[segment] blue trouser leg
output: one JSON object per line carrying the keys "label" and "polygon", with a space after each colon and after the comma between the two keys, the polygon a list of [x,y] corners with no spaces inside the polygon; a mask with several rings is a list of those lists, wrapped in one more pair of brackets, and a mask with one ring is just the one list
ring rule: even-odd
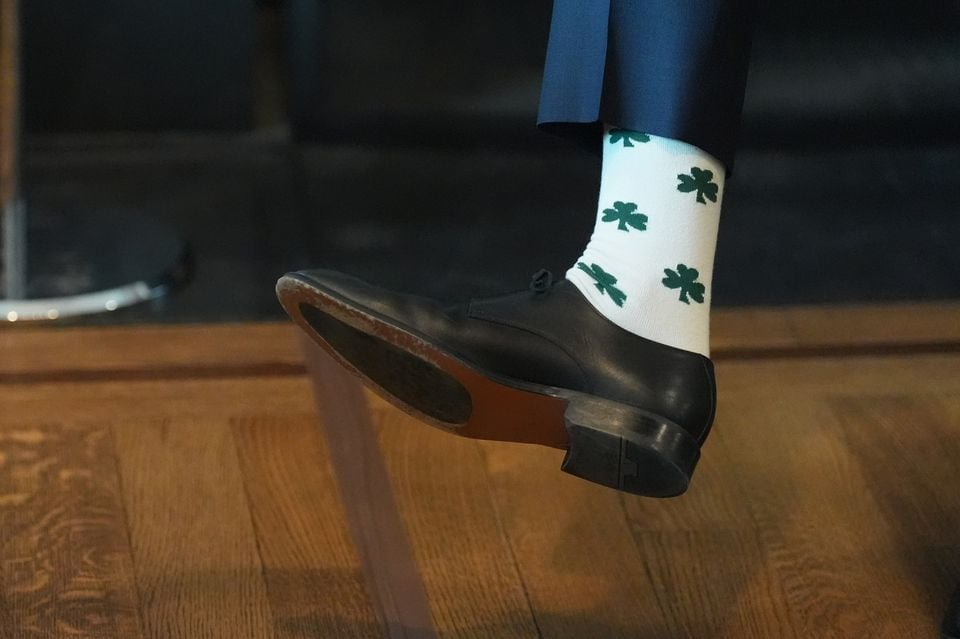
{"label": "blue trouser leg", "polygon": [[543,81],[538,123],[543,129],[568,135],[598,149],[601,122],[685,141],[713,154],[730,169],[733,164],[747,71],[755,0],[555,0]]}

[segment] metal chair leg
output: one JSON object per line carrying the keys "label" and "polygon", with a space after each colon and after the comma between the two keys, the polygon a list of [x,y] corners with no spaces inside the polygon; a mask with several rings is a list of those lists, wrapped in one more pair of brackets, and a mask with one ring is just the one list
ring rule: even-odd
{"label": "metal chair leg", "polygon": [[0,0],[0,232],[3,238],[0,255],[0,321],[53,320],[79,315],[107,312],[162,296],[187,278],[189,261],[186,246],[171,229],[134,211],[86,210],[78,206],[56,211],[37,211],[30,209],[21,192],[21,131],[19,13],[19,0]]}

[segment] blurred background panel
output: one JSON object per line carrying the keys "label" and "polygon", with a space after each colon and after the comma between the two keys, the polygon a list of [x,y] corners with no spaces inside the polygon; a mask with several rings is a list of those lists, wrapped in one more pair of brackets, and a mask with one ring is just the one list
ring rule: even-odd
{"label": "blurred background panel", "polygon": [[86,0],[77,3],[54,0],[29,0],[21,3],[23,18],[24,101],[27,129],[34,132],[75,131],[244,129],[253,124],[254,0],[166,0],[157,3],[146,0]]}
{"label": "blurred background panel", "polygon": [[424,0],[404,3],[387,0],[287,0],[285,25],[288,38],[290,117],[296,137],[303,140],[458,146],[473,144],[522,146],[535,138],[534,122],[551,13],[550,0],[519,0],[501,5],[458,3],[447,0]]}
{"label": "blurred background panel", "polygon": [[[290,118],[295,138],[311,144],[360,143],[381,149],[347,180],[325,152],[308,152],[308,183],[318,207],[320,223],[340,219],[312,235],[325,248],[316,255],[327,266],[350,264],[367,276],[441,296],[515,285],[540,262],[564,270],[591,232],[598,165],[588,157],[535,131],[535,116],[551,3],[539,0],[465,7],[437,0],[403,3],[386,0],[290,0],[286,6],[289,65]],[[960,291],[960,253],[952,249],[960,230],[954,206],[960,187],[950,174],[960,155],[960,6],[938,0],[859,2],[787,1],[758,3],[754,51],[746,97],[737,174],[728,186],[715,275],[715,302],[722,305],[812,303],[957,296]],[[384,268],[366,248],[390,251],[389,238],[404,238],[393,259],[417,261],[431,275],[412,279]],[[435,154],[404,157],[399,148],[436,149]],[[349,217],[337,214],[349,197]],[[379,188],[361,188],[371,178]],[[370,244],[347,247],[359,238]]]}
{"label": "blurred background panel", "polygon": [[954,144],[960,135],[957,119],[960,103],[960,3],[940,0],[895,0],[836,2],[825,0],[761,0],[745,110],[744,144],[791,148],[801,146],[822,148],[858,144],[870,147],[879,145]]}
{"label": "blurred background panel", "polygon": [[[560,274],[580,252],[592,227],[599,167],[596,158],[534,127],[551,7],[549,0],[467,4],[438,0],[295,0],[144,3],[97,0],[66,8],[51,0],[32,0],[24,5],[28,191],[36,201],[61,207],[76,201],[143,208],[174,225],[195,249],[195,279],[169,302],[92,321],[168,321],[281,317],[271,284],[285,270],[314,266],[335,267],[390,286],[452,300],[522,288],[533,271],[545,266]],[[960,3],[933,0],[836,3],[792,0],[760,3],[737,169],[726,194],[714,286],[716,305],[870,302],[884,300],[954,298],[960,295],[960,218],[954,214],[960,188],[953,171],[960,157]]]}
{"label": "blurred background panel", "polygon": [[[290,81],[290,119],[299,138],[309,140],[419,141],[413,133],[459,131],[452,139],[475,141],[478,129],[502,144],[519,137],[526,144],[536,109],[552,3],[542,0],[519,0],[506,7],[462,6],[443,0],[401,3],[390,0],[289,0],[286,7]],[[960,129],[955,116],[960,112],[960,57],[958,51],[960,4],[938,0],[859,2],[800,1],[758,2],[757,26],[743,137],[744,145],[829,147],[857,142],[871,144],[956,140]]]}

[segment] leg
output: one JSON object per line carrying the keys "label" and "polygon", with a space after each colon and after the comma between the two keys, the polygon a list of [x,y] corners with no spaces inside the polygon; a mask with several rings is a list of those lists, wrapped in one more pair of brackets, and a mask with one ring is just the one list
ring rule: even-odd
{"label": "leg", "polygon": [[[707,357],[706,304],[724,174],[730,165],[745,73],[748,29],[736,20],[747,6],[719,0],[652,0],[641,4],[557,0],[540,117],[541,125],[598,145],[603,124],[609,125],[604,135],[604,169],[598,225],[584,258],[558,282],[545,269],[536,273],[527,291],[455,306],[377,288],[339,272],[322,270],[293,273],[279,280],[278,294],[287,312],[312,338],[389,401],[427,423],[462,436],[543,444],[567,450],[561,469],[590,481],[636,494],[665,497],[685,491],[713,421],[716,402],[712,361]],[[605,255],[626,267],[621,281],[592,261],[591,254],[606,264]]]}
{"label": "leg", "polygon": [[538,121],[540,128],[571,137],[599,151],[601,123],[684,141],[703,150],[720,160],[729,170],[732,166],[747,73],[755,0],[555,0],[543,81]]}
{"label": "leg", "polygon": [[714,257],[725,178],[732,165],[747,68],[753,0],[644,0],[639,2],[556,0],[543,83],[539,126],[597,147],[602,139],[603,168],[595,229],[584,252],[566,275],[601,314],[627,331],[670,346],[709,355],[709,315]]}

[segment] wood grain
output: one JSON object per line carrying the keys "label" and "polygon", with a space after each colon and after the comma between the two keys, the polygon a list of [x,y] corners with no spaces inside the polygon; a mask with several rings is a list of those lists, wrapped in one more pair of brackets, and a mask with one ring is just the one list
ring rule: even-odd
{"label": "wood grain", "polygon": [[[78,381],[96,372],[94,381],[123,378],[149,371],[168,377],[189,378],[206,370],[222,376],[244,374],[248,376],[273,369],[290,375],[304,372],[296,328],[288,322],[265,322],[261,323],[166,326],[71,327],[55,330],[18,327],[0,331],[0,381],[11,382]],[[799,349],[818,349],[862,347],[901,347],[906,344],[949,345],[960,343],[960,304],[944,302],[876,305],[861,307],[808,307],[717,309],[712,318],[712,350],[722,360],[759,352],[793,354]]]}
{"label": "wood grain", "polygon": [[725,420],[717,425],[725,433],[721,443],[730,451],[736,463],[737,479],[768,558],[768,567],[776,575],[796,636],[869,637],[928,637],[935,620],[921,609],[915,588],[894,563],[894,541],[891,530],[869,492],[864,473],[844,441],[843,432],[830,407],[830,396],[808,397],[790,395],[789,387],[783,387],[779,398],[728,394],[721,405]]}
{"label": "wood grain", "polygon": [[320,434],[320,425],[312,414],[282,418],[274,417],[237,418],[232,423],[264,570],[275,635],[279,638],[322,637],[382,637],[383,631],[366,590],[360,563],[351,539],[325,442]]}
{"label": "wood grain", "polygon": [[656,586],[649,578],[646,560],[635,543],[623,511],[621,497],[617,492],[587,483],[558,471],[563,452],[540,447],[483,442],[482,446],[492,486],[492,494],[540,631],[544,637],[616,637],[663,638],[677,636],[677,620],[667,616],[658,602]]}
{"label": "wood grain", "polygon": [[[946,599],[952,567],[944,569],[933,596],[926,595],[896,563],[896,526],[912,527],[908,516],[891,525],[869,493],[866,477],[844,438],[844,426],[833,412],[838,397],[873,397],[913,388],[947,398],[960,391],[956,355],[884,356],[722,362],[719,366],[723,403],[716,433],[709,443],[694,488],[681,500],[656,501],[618,495],[558,473],[560,453],[531,447],[482,442],[496,506],[539,632],[546,637],[791,637],[830,636],[929,637],[939,615],[929,608],[930,601]],[[399,490],[422,499],[401,502],[422,571],[439,573],[438,586],[429,586],[433,606],[449,617],[463,611],[462,597],[447,597],[444,589],[455,579],[432,566],[438,537],[457,538],[465,533],[428,506],[439,502],[462,518],[461,505],[478,491],[464,489],[455,478],[460,468],[472,469],[459,444],[442,442],[443,435],[421,427],[421,434],[395,432],[418,427],[386,404],[374,404],[384,450],[397,450],[392,472]],[[953,451],[941,456],[941,485],[957,485],[945,470],[955,466]],[[871,472],[883,473],[887,463],[876,458]],[[948,540],[944,553],[955,550]]]}
{"label": "wood grain", "polygon": [[104,381],[80,383],[0,384],[0,404],[5,408],[0,414],[0,424],[21,422],[26,414],[32,419],[43,421],[55,420],[66,411],[72,415],[81,415],[88,419],[109,421],[119,417],[149,419],[161,415],[171,418],[221,418],[246,414],[286,414],[292,412],[303,414],[313,408],[309,381],[304,377],[251,377],[244,378],[210,379],[175,381]]}
{"label": "wood grain", "polygon": [[[940,393],[947,394],[960,391],[960,358],[955,354],[932,354],[924,355],[818,357],[806,357],[767,361],[749,360],[732,360],[717,362],[718,389],[719,395],[762,395],[775,399],[780,396],[786,406],[795,396],[823,397],[841,394],[852,395],[897,395],[906,392]],[[789,394],[784,395],[784,389],[789,389]]]}
{"label": "wood grain", "polygon": [[19,0],[0,0],[0,206],[5,206],[17,192],[19,139],[19,72]]}
{"label": "wood grain", "polygon": [[[316,382],[323,410],[318,418],[303,362],[285,325],[92,329],[44,331],[0,331],[0,637],[372,637],[379,636],[679,638],[931,637],[960,570],[960,403],[960,354],[954,349],[956,304],[918,306],[877,309],[746,309],[739,330],[734,314],[718,366],[720,413],[689,493],[677,500],[636,499],[560,473],[562,452],[539,447],[463,440],[435,431],[360,390],[338,370],[323,369]],[[381,598],[399,583],[420,587],[427,621],[421,626],[388,617]],[[409,566],[396,574],[395,552],[408,552]],[[411,593],[392,591],[398,602]]]}
{"label": "wood grain", "polygon": [[142,638],[138,599],[115,458],[109,427],[101,423],[23,423],[18,426],[0,428],[0,637],[12,639],[63,637]]}
{"label": "wood grain", "polygon": [[722,359],[747,356],[781,356],[807,352],[822,355],[840,354],[844,351],[870,350],[877,352],[888,350],[951,348],[955,351],[960,339],[960,303],[953,301],[939,302],[909,302],[847,306],[804,306],[715,309],[711,316],[711,346],[713,355]]}
{"label": "wood grain", "polygon": [[70,327],[54,330],[15,326],[0,331],[0,383],[41,383],[49,381],[71,381],[143,378],[147,372],[156,377],[186,379],[209,375],[204,371],[213,371],[215,376],[254,376],[261,373],[303,374],[303,357],[298,344],[296,327],[289,323],[265,322],[245,324],[115,327]]}
{"label": "wood grain", "polygon": [[114,425],[119,462],[146,635],[152,639],[261,638],[272,637],[271,615],[257,546],[229,424],[226,419],[157,418],[148,420],[120,420]]}
{"label": "wood grain", "polygon": [[738,459],[728,448],[725,428],[718,428],[709,440],[697,469],[694,483],[682,499],[657,500],[623,496],[623,509],[639,551],[644,558],[649,578],[654,585],[657,601],[665,617],[676,620],[672,637],[801,637],[778,576],[773,570],[768,550],[762,540],[763,531],[754,520],[748,499],[736,471]]}
{"label": "wood grain", "polygon": [[933,634],[929,619],[937,619],[960,577],[960,494],[956,489],[960,483],[960,395],[938,397],[919,394],[878,398],[840,398],[831,403],[851,455],[862,470],[868,490],[891,533],[891,564],[897,567],[900,578],[913,585],[911,598],[920,614],[919,627]]}
{"label": "wood grain", "polygon": [[399,511],[407,528],[411,549],[427,591],[434,626],[441,637],[537,637],[538,629],[491,496],[483,458],[477,442],[459,438],[451,439],[448,434],[424,425],[392,408],[380,399],[369,395],[373,408],[380,446]]}

